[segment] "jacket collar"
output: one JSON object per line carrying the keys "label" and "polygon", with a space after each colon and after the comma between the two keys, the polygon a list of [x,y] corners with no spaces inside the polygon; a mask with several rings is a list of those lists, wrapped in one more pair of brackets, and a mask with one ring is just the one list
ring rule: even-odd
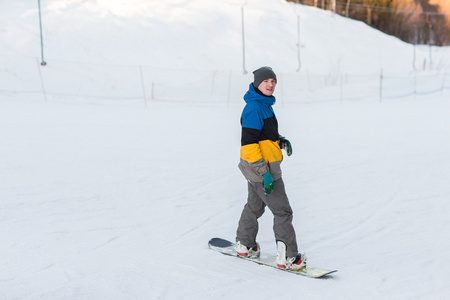
{"label": "jacket collar", "polygon": [[249,89],[244,96],[244,101],[247,103],[254,101],[269,105],[274,105],[277,99],[273,96],[266,96],[264,95],[252,85],[254,84],[250,82]]}

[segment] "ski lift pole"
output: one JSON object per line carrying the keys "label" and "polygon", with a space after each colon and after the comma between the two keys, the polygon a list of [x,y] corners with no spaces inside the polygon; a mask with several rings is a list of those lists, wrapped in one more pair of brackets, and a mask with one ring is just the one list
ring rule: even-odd
{"label": "ski lift pole", "polygon": [[297,53],[298,59],[298,65],[297,72],[299,72],[301,68],[301,61],[300,50],[301,46],[300,41],[300,15],[297,15],[297,35],[298,33],[297,45],[298,49]]}
{"label": "ski lift pole", "polygon": [[39,16],[40,32],[41,50],[41,65],[44,66],[46,65],[46,61],[45,63],[44,58],[43,39],[42,28],[41,11],[40,0],[38,0],[38,6]]}
{"label": "ski lift pole", "polygon": [[246,71],[245,62],[245,37],[244,32],[245,34],[244,27],[244,6],[246,5],[247,1],[245,1],[241,8],[241,18],[242,36],[242,43],[243,61],[243,74],[247,74],[248,72]]}
{"label": "ski lift pole", "polygon": [[300,40],[300,16],[296,9],[298,4],[297,3],[293,3],[294,13],[296,14],[297,18],[297,53],[298,63],[298,67],[296,71],[299,72],[301,68],[301,64],[300,47],[301,47]]}

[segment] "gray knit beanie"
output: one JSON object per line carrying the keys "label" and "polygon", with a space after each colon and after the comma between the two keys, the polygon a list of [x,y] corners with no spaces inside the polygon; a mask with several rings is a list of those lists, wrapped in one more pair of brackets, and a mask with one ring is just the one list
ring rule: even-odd
{"label": "gray knit beanie", "polygon": [[255,88],[259,88],[258,87],[261,83],[263,81],[270,78],[276,79],[274,80],[277,81],[276,75],[274,72],[271,67],[265,66],[253,71],[254,77],[254,79],[253,84]]}

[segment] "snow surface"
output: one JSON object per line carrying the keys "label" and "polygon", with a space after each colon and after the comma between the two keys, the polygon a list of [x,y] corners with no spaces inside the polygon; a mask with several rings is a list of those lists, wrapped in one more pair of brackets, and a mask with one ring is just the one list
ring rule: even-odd
{"label": "snow surface", "polygon": [[[41,93],[28,93],[28,80],[37,69],[15,69],[6,63],[0,70],[3,85],[10,85],[15,92],[0,92],[0,299],[276,299],[449,299],[450,262],[448,258],[450,226],[450,112],[449,91],[379,101],[372,94],[360,101],[337,101],[305,104],[300,101],[275,106],[281,133],[291,140],[294,153],[283,161],[284,180],[294,213],[294,222],[301,251],[307,252],[310,265],[340,270],[326,279],[308,279],[221,255],[208,249],[207,242],[211,237],[234,239],[237,222],[246,199],[246,184],[237,167],[240,143],[240,114],[244,103],[194,103],[183,100],[183,93],[178,94],[179,102],[150,101],[147,106],[104,101],[100,103],[54,99],[44,102]],[[180,1],[116,1],[42,0],[46,57],[50,68],[55,63],[141,64],[160,68],[161,76],[170,76],[169,68],[192,70],[241,69],[240,10],[245,1]],[[356,22],[316,9],[275,0],[248,1],[245,6],[246,35],[252,37],[247,44],[248,70],[267,64],[282,72],[294,72],[296,68],[296,13],[300,14],[305,30],[302,53],[305,69],[326,73],[340,71],[364,74],[382,69],[398,74],[411,73],[412,46]],[[0,53],[4,61],[13,56],[40,56],[36,3],[21,0],[2,3]],[[271,214],[268,210],[260,220],[259,241],[264,252],[275,253]],[[448,70],[449,48],[434,48],[440,70]],[[69,77],[52,77],[50,84],[64,86]],[[89,78],[91,71],[80,68],[79,73]],[[423,60],[428,54],[426,47],[418,52]]]}

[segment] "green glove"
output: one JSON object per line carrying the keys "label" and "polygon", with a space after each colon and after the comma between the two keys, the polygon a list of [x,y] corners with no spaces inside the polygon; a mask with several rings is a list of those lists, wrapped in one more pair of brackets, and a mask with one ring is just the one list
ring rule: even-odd
{"label": "green glove", "polygon": [[280,148],[285,150],[288,156],[292,155],[292,148],[291,144],[288,140],[283,137],[280,137],[280,143],[279,141],[280,147]]}
{"label": "green glove", "polygon": [[263,175],[263,179],[264,191],[266,195],[269,195],[273,190],[273,179],[269,171]]}

